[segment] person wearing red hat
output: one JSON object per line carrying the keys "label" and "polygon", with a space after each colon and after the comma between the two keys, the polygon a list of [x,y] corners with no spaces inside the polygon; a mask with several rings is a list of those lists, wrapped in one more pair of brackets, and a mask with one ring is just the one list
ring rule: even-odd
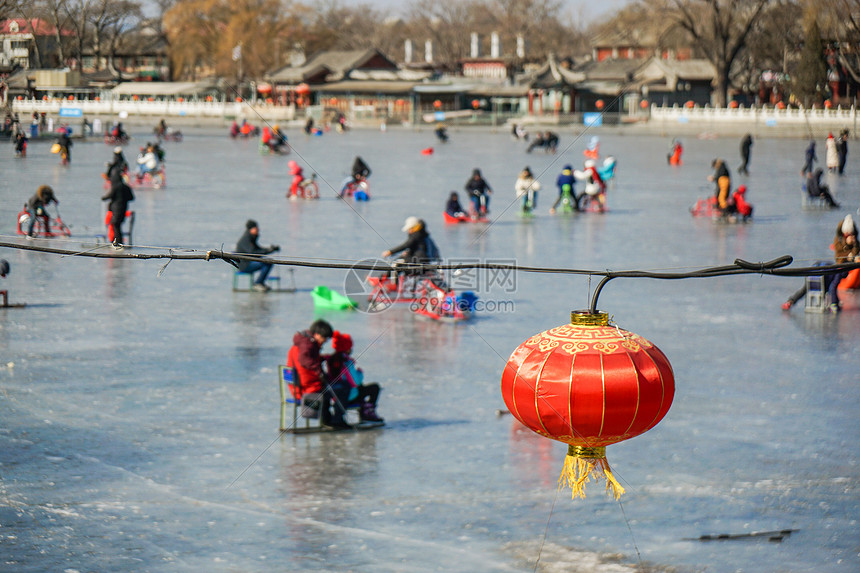
{"label": "person wearing red hat", "polygon": [[287,366],[294,369],[298,375],[300,388],[298,392],[291,386],[293,397],[297,399],[306,394],[319,394],[319,400],[323,405],[320,409],[320,422],[323,427],[338,430],[353,429],[344,419],[349,391],[343,385],[326,375],[322,367],[324,358],[321,354],[321,348],[333,335],[333,329],[327,321],[319,319],[312,323],[308,329],[296,333],[293,338],[293,345],[287,353]]}
{"label": "person wearing red hat", "polygon": [[326,358],[328,376],[333,385],[338,385],[349,388],[348,406],[359,405],[360,423],[370,422],[379,424],[385,422],[376,412],[376,406],[381,389],[379,385],[375,383],[363,384],[363,371],[357,367],[355,361],[351,356],[353,341],[349,334],[333,331],[332,343],[335,352]]}
{"label": "person wearing red hat", "polygon": [[837,172],[839,162],[836,141],[832,133],[829,133],[827,138],[825,141],[825,162],[827,167],[830,172]]}
{"label": "person wearing red hat", "polygon": [[747,222],[751,218],[753,211],[753,206],[745,200],[745,194],[747,190],[745,185],[740,185],[732,195],[727,208],[726,213],[729,214],[738,215],[742,217],[743,222]]}

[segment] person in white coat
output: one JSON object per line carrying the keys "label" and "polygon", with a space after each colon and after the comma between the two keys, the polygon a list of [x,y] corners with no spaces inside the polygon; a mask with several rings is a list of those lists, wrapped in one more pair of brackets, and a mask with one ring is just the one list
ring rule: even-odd
{"label": "person in white coat", "polygon": [[825,142],[825,160],[827,168],[831,172],[836,172],[839,164],[839,160],[836,143],[832,133],[829,133],[828,137]]}
{"label": "person in white coat", "polygon": [[148,144],[144,151],[143,149],[137,159],[138,169],[138,178],[142,178],[144,174],[157,172],[159,166],[158,157],[152,145]]}
{"label": "person in white coat", "polygon": [[536,208],[537,198],[538,192],[541,187],[540,183],[534,177],[529,167],[527,165],[520,173],[515,183],[515,189],[517,198],[522,200],[522,211],[527,214]]}

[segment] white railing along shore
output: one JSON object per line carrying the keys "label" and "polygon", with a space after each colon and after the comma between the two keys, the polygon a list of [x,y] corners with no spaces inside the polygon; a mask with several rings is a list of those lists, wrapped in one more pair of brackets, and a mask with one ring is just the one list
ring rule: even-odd
{"label": "white railing along shore", "polygon": [[110,117],[125,115],[129,116],[162,117],[216,118],[226,119],[235,118],[245,118],[249,120],[259,116],[269,120],[291,120],[295,118],[295,107],[270,104],[263,102],[228,101],[166,100],[104,100],[16,99],[12,101],[12,111],[22,116],[29,115],[35,112],[44,113],[72,120],[77,117],[105,116]]}
{"label": "white railing along shore", "polygon": [[[252,121],[259,116],[269,121],[290,121],[296,119],[297,111],[294,105],[283,106],[262,101],[211,101],[177,98],[160,100],[105,99],[101,100],[21,99],[12,100],[12,111],[24,117],[36,112],[59,116],[69,122],[80,117],[175,117],[224,119],[245,118]],[[670,129],[687,125],[700,129],[728,127],[732,126],[763,130],[784,128],[810,131],[852,129],[856,134],[858,115],[856,107],[821,109],[762,107],[734,107],[718,108],[707,106],[659,106],[655,104],[646,110],[634,110],[629,117],[645,119],[653,127]],[[357,109],[346,112],[352,120],[361,119]]]}
{"label": "white railing along shore", "polygon": [[853,106],[846,108],[838,107],[827,109],[820,109],[761,107],[716,108],[707,106],[703,107],[688,107],[682,106],[662,107],[654,105],[650,109],[650,121],[668,124],[724,125],[729,124],[745,124],[751,127],[809,127],[817,130],[826,129],[856,128],[858,118],[857,109]]}

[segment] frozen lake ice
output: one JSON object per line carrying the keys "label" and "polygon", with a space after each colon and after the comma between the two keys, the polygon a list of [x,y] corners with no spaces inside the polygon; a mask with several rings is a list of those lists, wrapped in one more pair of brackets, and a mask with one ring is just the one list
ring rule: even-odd
{"label": "frozen lake ice", "polygon": [[[663,422],[641,437],[607,448],[608,459],[627,491],[619,504],[592,483],[586,500],[571,501],[569,490],[555,491],[567,447],[541,438],[495,410],[504,408],[498,383],[508,354],[530,335],[567,322],[571,310],[586,308],[599,277],[518,273],[510,285],[482,272],[466,277],[485,303],[497,303],[467,323],[452,325],[420,320],[401,307],[375,314],[344,312],[315,313],[309,291],[320,283],[343,291],[345,271],[297,268],[298,293],[232,293],[230,267],[223,262],[105,260],[0,248],[13,270],[0,284],[26,308],[0,310],[0,571],[532,571],[540,553],[540,571],[743,571],[857,571],[860,567],[858,436],[860,311],[820,315],[778,308],[801,280],[755,275],[676,281],[613,279],[602,292],[599,306],[621,326],[653,341],[670,358],[677,378],[674,404]],[[791,254],[797,266],[833,258],[828,247],[840,218],[860,206],[860,167],[852,140],[846,176],[833,182],[842,210],[802,212],[799,197],[804,140],[756,139],[748,178],[737,176],[738,138],[686,139],[683,167],[666,166],[667,137],[601,134],[601,152],[620,159],[605,215],[549,216],[556,176],[565,162],[580,166],[588,139],[562,130],[560,155],[529,154],[504,131],[452,130],[450,144],[437,146],[431,129],[364,130],[307,138],[296,129],[288,132],[295,151],[288,157],[260,156],[255,142],[229,140],[224,129],[187,129],[184,143],[167,143],[167,189],[136,190],[134,248],[232,249],[249,217],[260,222],[261,242],[281,244],[279,257],[345,262],[374,257],[401,241],[404,217],[420,215],[447,258],[599,270],[687,270]],[[366,378],[380,382],[384,430],[296,436],[278,433],[277,365],[284,361],[293,335],[320,315],[353,337]],[[75,143],[72,166],[63,169],[45,142],[33,142],[26,160],[13,160],[11,144],[0,160],[0,234],[16,242],[14,216],[40,183],[53,185],[73,238],[33,242],[84,250],[102,230],[101,173],[112,147],[92,141]],[[725,157],[757,210],[751,225],[719,225],[689,216],[689,206],[708,193],[711,158]],[[476,166],[494,188],[492,225],[444,226],[441,213],[448,192],[461,189]],[[314,203],[285,201],[288,158],[321,175],[323,199]],[[333,195],[358,154],[372,167],[370,203],[341,203]],[[543,183],[537,218],[521,221],[514,203],[513,180],[527,164]],[[700,542],[687,537],[798,529],[779,544],[762,538]],[[129,159],[148,137],[141,127],[126,150]]]}

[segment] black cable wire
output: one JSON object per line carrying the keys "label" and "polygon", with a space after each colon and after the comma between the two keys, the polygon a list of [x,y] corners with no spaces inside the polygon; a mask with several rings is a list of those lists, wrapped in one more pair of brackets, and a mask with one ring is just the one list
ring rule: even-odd
{"label": "black cable wire", "polygon": [[[614,278],[646,278],[668,280],[714,277],[747,274],[767,274],[777,276],[799,277],[829,275],[845,272],[860,268],[860,262],[846,263],[835,263],[830,265],[786,268],[794,259],[789,255],[784,255],[770,261],[754,263],[737,258],[732,264],[679,272],[662,272],[638,270],[617,271],[555,267],[525,266],[514,264],[484,263],[431,264],[415,263],[392,263],[380,260],[368,263],[361,261],[334,262],[330,261],[321,262],[295,259],[281,259],[265,256],[225,252],[221,249],[202,251],[189,248],[184,252],[174,246],[166,253],[149,253],[92,249],[82,251],[45,246],[29,243],[10,242],[0,240],[0,247],[82,257],[133,259],[145,260],[154,259],[187,260],[222,260],[234,267],[240,261],[255,261],[276,265],[337,270],[398,271],[450,271],[479,269],[488,270],[522,271],[527,273],[583,275],[604,277],[592,298],[594,302],[605,283]],[[105,244],[104,249],[113,248]]]}

